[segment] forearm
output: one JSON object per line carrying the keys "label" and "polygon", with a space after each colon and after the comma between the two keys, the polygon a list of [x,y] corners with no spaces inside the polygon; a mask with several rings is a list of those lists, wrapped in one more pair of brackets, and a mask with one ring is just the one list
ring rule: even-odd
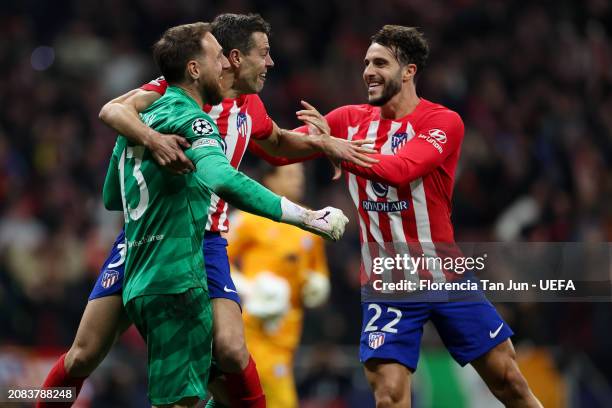
{"label": "forearm", "polygon": [[295,158],[289,158],[270,154],[263,149],[256,141],[251,140],[249,143],[249,150],[254,154],[265,161],[274,166],[283,166],[296,163],[307,161],[315,158],[319,156],[319,153],[308,156]]}
{"label": "forearm", "polygon": [[281,197],[275,194],[266,188],[235,169],[222,157],[218,155],[210,155],[203,160],[207,164],[204,166],[198,166],[197,176],[216,194],[229,203],[242,210],[277,221],[281,220]]}
{"label": "forearm", "polygon": [[274,136],[264,140],[256,141],[261,148],[268,154],[272,156],[281,157],[289,159],[306,160],[323,155],[323,136],[319,135],[309,135],[302,133],[279,128]]}
{"label": "forearm", "polygon": [[130,142],[147,147],[150,145],[155,137],[159,137],[158,133],[143,123],[138,113],[133,107],[127,106],[121,103],[111,101],[103,107],[99,114],[99,118],[107,125],[120,134],[126,137]]}

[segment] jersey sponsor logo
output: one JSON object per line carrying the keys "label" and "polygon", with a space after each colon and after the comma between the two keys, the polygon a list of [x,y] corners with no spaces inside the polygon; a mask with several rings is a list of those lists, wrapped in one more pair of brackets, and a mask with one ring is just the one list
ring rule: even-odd
{"label": "jersey sponsor logo", "polygon": [[498,335],[502,328],[504,324],[503,321],[498,328],[494,331],[489,331],[489,335],[490,339],[494,339]]}
{"label": "jersey sponsor logo", "polygon": [[391,149],[393,154],[396,154],[399,149],[405,145],[405,144],[408,140],[408,134],[405,132],[399,132],[392,135],[391,144]]}
{"label": "jersey sponsor logo", "polygon": [[372,182],[372,188],[376,196],[382,198],[386,197],[388,193],[389,189],[388,185],[378,182]]}
{"label": "jersey sponsor logo", "polygon": [[219,143],[217,140],[208,138],[203,138],[195,141],[191,146],[193,150],[204,147],[219,147]]}
{"label": "jersey sponsor logo", "polygon": [[430,129],[427,135],[421,134],[418,135],[418,138],[423,139],[429,143],[441,154],[443,151],[442,145],[447,142],[447,137],[444,131],[437,129]]}
{"label": "jersey sponsor logo", "polygon": [[202,118],[197,118],[192,124],[192,129],[196,135],[204,136],[209,135],[214,133],[214,128],[212,124],[208,121],[207,120]]}
{"label": "jersey sponsor logo", "polygon": [[409,203],[405,200],[386,202],[381,202],[369,200],[362,200],[362,207],[365,211],[384,212],[399,212],[407,210],[409,207]]}
{"label": "jersey sponsor logo", "polygon": [[385,341],[385,333],[383,332],[371,332],[373,333],[369,333],[368,340],[368,345],[370,348],[375,350],[383,345]]}
{"label": "jersey sponsor logo", "polygon": [[248,120],[247,115],[243,112],[239,112],[237,116],[236,124],[239,138],[240,137],[246,137],[248,134]]}
{"label": "jersey sponsor logo", "polygon": [[437,141],[442,144],[446,144],[447,138],[445,132],[439,129],[430,129],[428,132],[429,136],[436,140]]}
{"label": "jersey sponsor logo", "polygon": [[119,279],[119,272],[114,270],[111,270],[104,272],[101,282],[102,287],[106,289],[107,289],[114,285]]}

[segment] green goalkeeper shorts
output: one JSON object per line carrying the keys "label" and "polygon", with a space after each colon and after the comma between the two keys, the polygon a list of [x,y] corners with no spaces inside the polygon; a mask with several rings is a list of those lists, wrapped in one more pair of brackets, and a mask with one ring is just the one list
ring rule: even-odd
{"label": "green goalkeeper shorts", "polygon": [[147,295],[134,298],[126,304],[127,314],[147,343],[148,357],[148,395],[153,405],[171,404],[187,397],[197,397],[205,399],[211,361],[212,347],[212,312],[208,292],[201,288],[193,288],[180,294],[156,295]]}

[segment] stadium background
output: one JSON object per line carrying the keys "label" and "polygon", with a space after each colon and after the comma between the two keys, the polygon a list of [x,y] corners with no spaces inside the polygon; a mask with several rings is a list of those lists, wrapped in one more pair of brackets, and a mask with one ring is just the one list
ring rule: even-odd
{"label": "stadium background", "polygon": [[[121,0],[3,1],[0,11],[0,384],[39,385],[54,358],[70,345],[95,276],[120,225],[120,218],[102,209],[101,186],[115,135],[96,118],[102,103],[157,76],[149,48],[167,26],[198,20],[210,20],[220,12],[259,12],[273,25],[272,56],[275,62],[261,96],[272,118],[282,126],[293,128],[299,99],[304,98],[324,112],[343,104],[365,101],[361,62],[371,35],[386,22],[420,26],[430,42],[432,57],[417,87],[420,95],[460,112],[467,127],[456,185],[453,216],[458,241],[612,241],[612,4],[606,0],[510,2],[499,0],[415,0],[381,1],[359,0],[300,1],[260,0],[203,1]],[[612,313],[609,303],[513,303],[498,306],[513,328],[522,366],[537,395],[549,406],[600,407],[611,406],[612,352],[610,337]],[[305,407],[371,407],[356,351],[360,322],[358,284],[359,246],[355,221],[341,243],[328,247],[333,286],[330,303],[308,314],[296,369],[300,394]],[[449,358],[435,333],[428,329],[415,387],[415,407],[495,406],[470,368],[460,369]],[[145,350],[135,331],[128,332],[85,386],[81,407],[136,407],[145,405]],[[342,183],[331,184],[329,164],[322,160],[308,164],[307,205],[333,204],[355,216]],[[242,168],[248,172],[256,167],[256,160],[247,153]]]}

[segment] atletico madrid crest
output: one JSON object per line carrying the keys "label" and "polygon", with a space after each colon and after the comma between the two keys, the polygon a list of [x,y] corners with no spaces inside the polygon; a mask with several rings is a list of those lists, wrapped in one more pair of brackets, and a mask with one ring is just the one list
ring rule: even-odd
{"label": "atletico madrid crest", "polygon": [[104,273],[103,278],[102,276],[101,284],[103,288],[107,289],[109,288],[117,282],[119,278],[119,273],[116,271],[112,270]]}
{"label": "atletico madrid crest", "polygon": [[385,340],[385,333],[383,332],[373,332],[369,334],[368,340],[368,344],[371,349],[376,349],[383,345]]}
{"label": "atletico madrid crest", "polygon": [[247,115],[243,112],[239,112],[237,116],[237,127],[238,135],[241,137],[246,137],[248,133],[248,122]]}
{"label": "atletico madrid crest", "polygon": [[399,149],[405,145],[408,140],[408,134],[405,132],[399,132],[392,135],[391,145],[392,153],[396,154]]}

